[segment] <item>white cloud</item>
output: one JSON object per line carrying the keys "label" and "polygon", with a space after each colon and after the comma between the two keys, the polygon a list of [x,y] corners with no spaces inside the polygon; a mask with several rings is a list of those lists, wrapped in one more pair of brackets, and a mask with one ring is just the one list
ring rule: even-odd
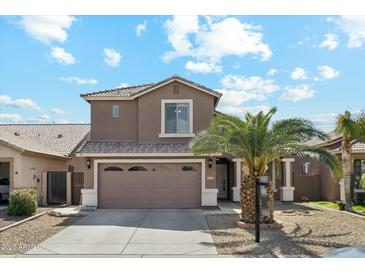
{"label": "white cloud", "polygon": [[304,80],[308,78],[306,74],[306,71],[302,68],[297,67],[292,71],[291,76],[291,78],[295,80]]}
{"label": "white cloud", "polygon": [[91,79],[83,78],[84,79],[74,76],[66,77],[62,76],[59,78],[62,82],[63,81],[70,83],[75,83],[79,85],[94,85],[98,83],[99,82],[95,79]]}
{"label": "white cloud", "polygon": [[327,79],[332,79],[338,77],[340,75],[340,71],[337,70],[327,65],[322,65],[324,66],[318,66],[317,69],[318,69],[321,76],[323,78],[329,80]]}
{"label": "white cloud", "polygon": [[0,120],[5,120],[10,121],[14,123],[18,123],[22,121],[23,119],[21,115],[17,114],[10,114],[0,113]]}
{"label": "white cloud", "polygon": [[129,86],[129,84],[127,83],[120,83],[120,85],[116,87],[119,88],[125,88]]}
{"label": "white cloud", "polygon": [[278,70],[276,69],[270,69],[267,74],[269,76],[273,76],[277,74],[278,74]]}
{"label": "white cloud", "polygon": [[41,110],[37,103],[30,99],[11,99],[13,98],[7,95],[0,95],[0,105],[10,106],[14,107],[23,108],[30,108],[39,111]]}
{"label": "white cloud", "polygon": [[237,106],[245,102],[252,100],[262,101],[266,99],[268,95],[280,89],[273,80],[269,80],[263,79],[259,76],[253,76],[246,78],[245,76],[225,75],[221,80],[222,89],[218,90],[223,93],[223,95],[219,103],[224,106],[224,105],[233,106],[231,105]]}
{"label": "white cloud", "polygon": [[222,113],[234,115],[242,117],[243,116],[248,112],[253,113],[251,114],[256,114],[262,111],[265,113],[267,113],[271,108],[270,106],[266,105],[260,105],[256,106],[250,106],[246,107],[236,106],[224,106],[220,108],[219,107],[219,111],[224,112]]}
{"label": "white cloud", "polygon": [[350,48],[359,48],[365,45],[365,16],[341,16],[336,22],[341,31],[348,35],[348,40],[347,47]]}
{"label": "white cloud", "polygon": [[324,37],[325,40],[321,43],[320,43],[319,47],[322,48],[328,48],[328,50],[332,50],[336,48],[337,47],[339,43],[338,40],[338,36],[335,34],[325,34]]}
{"label": "white cloud", "polygon": [[205,73],[203,74],[209,73],[213,73],[222,72],[222,66],[218,65],[214,63],[200,62],[194,62],[190,60],[185,65],[185,69],[194,73]]}
{"label": "white cloud", "polygon": [[206,22],[199,24],[199,16],[175,16],[166,21],[165,25],[168,35],[168,41],[174,49],[165,53],[163,57],[163,61],[170,61],[176,58],[184,56],[189,56],[197,59],[197,62],[201,62],[219,64],[223,57],[232,55],[241,56],[249,54],[262,60],[266,60],[270,58],[272,53],[268,45],[263,42],[263,34],[261,31],[261,27],[241,22],[237,19],[233,17],[217,18],[213,20],[211,17],[202,17]]}
{"label": "white cloud", "polygon": [[303,100],[308,99],[313,97],[315,92],[314,90],[309,87],[311,86],[306,85],[302,84],[304,85],[301,85],[293,87],[288,87],[284,90],[286,90],[281,96],[279,99],[284,101],[288,101],[297,102]]}
{"label": "white cloud", "polygon": [[37,40],[43,43],[48,44],[53,41],[62,42],[66,41],[68,36],[67,31],[71,26],[75,18],[71,16],[22,16],[18,23],[25,31],[28,35]]}
{"label": "white cloud", "polygon": [[147,24],[146,19],[143,24],[138,24],[136,27],[136,34],[138,37],[142,37],[141,36],[144,31],[146,31]]}
{"label": "white cloud", "polygon": [[58,63],[68,65],[76,63],[76,61],[72,54],[67,52],[62,48],[58,47],[51,47],[51,58],[55,59]]}
{"label": "white cloud", "polygon": [[192,48],[193,46],[189,39],[189,35],[194,33],[198,33],[199,29],[199,21],[198,16],[175,16],[165,22],[165,28],[167,29],[168,37],[168,41],[171,45],[175,51],[166,52],[163,58],[167,62],[178,57],[183,56],[187,56],[192,55]]}
{"label": "white cloud", "polygon": [[104,56],[104,60],[107,65],[114,67],[118,67],[119,65],[120,59],[121,61],[122,56],[120,53],[113,49],[108,48],[104,48],[103,52]]}
{"label": "white cloud", "polygon": [[59,115],[61,115],[65,114],[65,111],[63,109],[56,107],[55,107],[51,109],[52,113]]}
{"label": "white cloud", "polygon": [[320,114],[314,114],[308,115],[304,118],[306,118],[313,122],[314,125],[324,130],[328,130],[329,131],[334,129],[335,127],[336,119],[338,115],[338,113],[322,113]]}

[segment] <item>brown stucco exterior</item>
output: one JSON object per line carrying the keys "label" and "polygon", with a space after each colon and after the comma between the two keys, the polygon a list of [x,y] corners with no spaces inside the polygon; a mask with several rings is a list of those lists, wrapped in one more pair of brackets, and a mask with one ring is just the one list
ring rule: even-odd
{"label": "brown stucco exterior", "polygon": [[[138,97],[138,143],[188,143],[192,138],[160,138],[159,135],[161,132],[161,99],[193,99],[193,133],[196,134],[209,126],[212,120],[214,111],[214,97],[211,95],[195,89],[191,87],[178,82],[173,82],[140,97]],[[178,85],[180,90],[178,95],[173,93],[173,85]]]}
{"label": "brown stucco exterior", "polygon": [[[293,173],[297,174],[296,178],[300,181],[308,181],[307,192],[309,193],[313,193],[312,181],[315,180],[311,176],[319,175],[319,198],[327,200],[338,200],[340,193],[340,187],[339,183],[335,180],[330,171],[328,167],[323,163],[317,160],[313,159],[307,159],[303,160],[303,159],[296,158],[295,162],[293,164]],[[301,179],[300,176],[302,173],[302,166],[304,162],[310,162],[310,167],[309,171],[310,173],[308,177],[304,176]],[[304,179],[307,178],[307,180]]]}
{"label": "brown stucco exterior", "polygon": [[[91,107],[91,141],[113,141],[136,142],[145,144],[168,143],[188,143],[192,138],[165,138],[159,137],[161,130],[161,100],[166,99],[193,99],[193,133],[196,134],[209,126],[212,120],[214,111],[215,97],[211,95],[179,82],[176,81],[165,85],[132,100],[96,100],[90,101]],[[113,105],[119,105],[120,111],[120,117],[116,118],[112,116],[112,109]],[[179,86],[179,93],[175,94],[173,90],[175,85]]]}
{"label": "brown stucco exterior", "polygon": [[[96,141],[114,141],[137,142],[138,138],[138,104],[137,100],[117,101],[91,101],[91,140]],[[119,117],[112,117],[112,108],[115,104],[119,106]]]}

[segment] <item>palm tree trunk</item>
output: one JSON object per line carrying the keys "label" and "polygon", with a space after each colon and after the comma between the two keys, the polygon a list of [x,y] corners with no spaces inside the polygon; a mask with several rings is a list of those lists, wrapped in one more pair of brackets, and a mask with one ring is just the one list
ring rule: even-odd
{"label": "palm tree trunk", "polygon": [[[240,194],[241,216],[241,221],[248,223],[255,223],[255,204],[256,196],[255,198],[256,188],[256,177],[252,174],[244,175],[241,183]],[[269,216],[260,216],[260,223],[270,223],[273,221],[274,201],[274,197],[272,187],[270,183],[266,188],[268,192],[268,202]]]}
{"label": "palm tree trunk", "polygon": [[345,200],[346,204],[345,207],[347,211],[352,211],[352,205],[351,184],[351,166],[352,164],[351,153],[349,150],[349,148],[347,140],[343,140],[342,143],[342,158],[343,172],[344,176],[343,179],[345,195]]}

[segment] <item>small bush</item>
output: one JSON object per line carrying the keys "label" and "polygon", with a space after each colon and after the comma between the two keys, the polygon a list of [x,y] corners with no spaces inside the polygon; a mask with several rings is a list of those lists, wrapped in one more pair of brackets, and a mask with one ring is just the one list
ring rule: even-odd
{"label": "small bush", "polygon": [[337,202],[338,207],[340,211],[346,210],[345,209],[346,204],[345,203],[340,201],[341,202]]}
{"label": "small bush", "polygon": [[31,215],[36,212],[37,208],[37,193],[35,189],[19,189],[11,192],[9,198],[9,205],[8,207],[9,211],[9,215],[18,216],[24,215],[27,216]]}

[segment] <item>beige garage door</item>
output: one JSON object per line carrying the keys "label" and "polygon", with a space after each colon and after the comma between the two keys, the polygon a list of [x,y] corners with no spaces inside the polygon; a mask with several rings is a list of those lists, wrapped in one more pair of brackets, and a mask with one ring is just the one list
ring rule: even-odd
{"label": "beige garage door", "polygon": [[200,164],[99,164],[98,198],[99,206],[101,208],[197,208],[201,207],[201,169]]}

